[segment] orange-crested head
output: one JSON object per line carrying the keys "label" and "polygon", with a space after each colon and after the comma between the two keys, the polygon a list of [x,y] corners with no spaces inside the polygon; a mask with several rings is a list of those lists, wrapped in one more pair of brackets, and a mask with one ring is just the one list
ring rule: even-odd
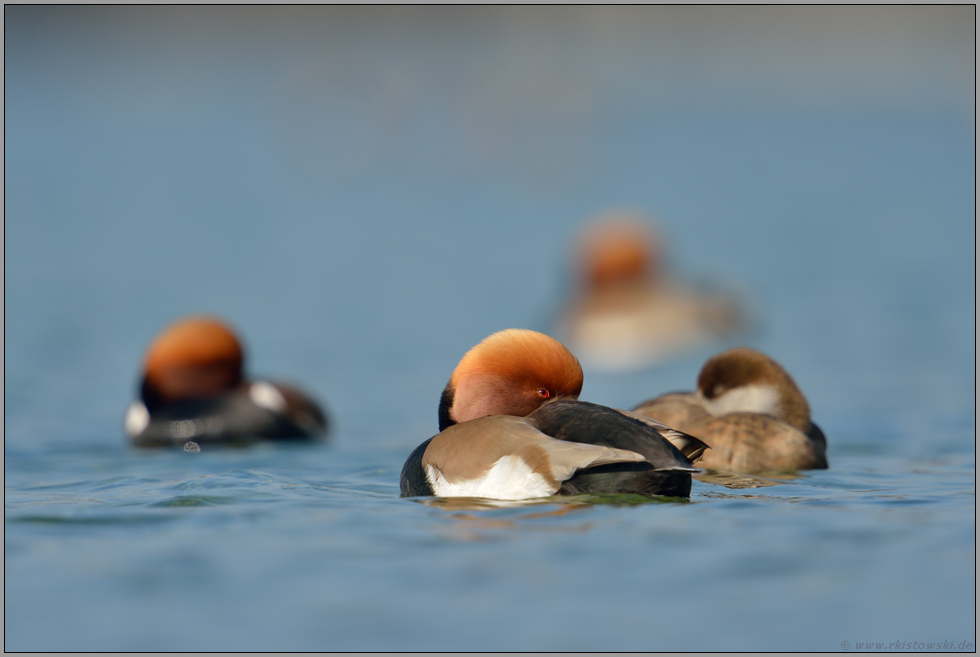
{"label": "orange-crested head", "polygon": [[149,394],[161,401],[207,398],[217,395],[239,384],[243,377],[243,349],[235,333],[221,321],[207,317],[189,317],[173,323],[157,336],[148,349],[144,363],[144,398]]}
{"label": "orange-crested head", "polygon": [[550,399],[561,397],[577,398],[582,389],[583,375],[579,362],[565,346],[553,338],[538,332],[522,329],[507,329],[489,336],[466,353],[454,371],[444,391],[440,406],[440,430],[452,424],[490,415],[506,415],[525,416]]}

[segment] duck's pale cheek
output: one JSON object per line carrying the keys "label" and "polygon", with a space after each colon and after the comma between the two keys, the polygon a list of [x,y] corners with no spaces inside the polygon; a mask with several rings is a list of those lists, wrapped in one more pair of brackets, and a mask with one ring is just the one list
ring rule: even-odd
{"label": "duck's pale cheek", "polygon": [[440,470],[430,464],[426,468],[428,479],[435,495],[441,497],[481,497],[508,500],[516,500],[550,496],[557,491],[557,487],[540,474],[535,472],[517,455],[509,455],[501,458],[480,478],[449,482]]}
{"label": "duck's pale cheek", "polygon": [[750,412],[766,414],[778,417],[780,415],[779,392],[770,385],[749,385],[735,388],[714,399],[705,401],[705,405],[711,413],[718,416],[734,412]]}

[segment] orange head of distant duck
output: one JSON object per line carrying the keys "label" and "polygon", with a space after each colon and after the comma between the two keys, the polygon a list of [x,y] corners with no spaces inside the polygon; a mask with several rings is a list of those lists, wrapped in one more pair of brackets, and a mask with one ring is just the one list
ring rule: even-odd
{"label": "orange head of distant duck", "polygon": [[659,239],[650,226],[634,215],[618,214],[601,219],[587,228],[580,237],[578,252],[578,268],[585,287],[592,289],[602,289],[632,284],[641,281],[656,282],[661,276],[661,245]]}
{"label": "orange head of distant duck", "polygon": [[577,398],[582,389],[583,375],[579,362],[563,344],[548,336],[534,331],[522,329],[507,329],[489,336],[466,353],[454,371],[443,393],[439,409],[440,430],[457,423],[491,415],[507,415],[524,416],[532,412],[549,400],[558,397]]}
{"label": "orange head of distant duck", "polygon": [[207,317],[190,317],[178,321],[168,327],[157,336],[148,349],[144,363],[143,398],[146,403],[162,403],[190,399],[204,399],[216,396],[233,388],[242,382],[244,353],[241,343],[233,331],[221,321]]}

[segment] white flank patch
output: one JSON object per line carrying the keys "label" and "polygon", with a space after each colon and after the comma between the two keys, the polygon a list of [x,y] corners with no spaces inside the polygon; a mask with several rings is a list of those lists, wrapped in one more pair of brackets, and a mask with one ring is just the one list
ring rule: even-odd
{"label": "white flank patch", "polygon": [[542,475],[535,473],[519,456],[509,455],[501,458],[479,479],[450,482],[446,480],[442,473],[431,464],[427,466],[427,476],[432,486],[435,495],[441,497],[478,497],[505,500],[518,500],[549,496],[557,492],[558,488],[548,483]]}
{"label": "white flank patch", "polygon": [[141,402],[137,401],[130,404],[124,420],[124,427],[127,434],[131,437],[135,437],[141,434],[146,428],[150,421],[150,416],[146,406]]}
{"label": "white flank patch", "polygon": [[767,385],[749,385],[732,389],[713,400],[704,400],[704,404],[711,414],[718,416],[734,412],[751,412],[767,414],[778,417],[780,411],[778,391],[774,387]]}
{"label": "white flank patch", "polygon": [[285,397],[272,384],[260,381],[252,384],[249,389],[249,396],[255,404],[263,408],[279,413],[283,412],[287,406]]}

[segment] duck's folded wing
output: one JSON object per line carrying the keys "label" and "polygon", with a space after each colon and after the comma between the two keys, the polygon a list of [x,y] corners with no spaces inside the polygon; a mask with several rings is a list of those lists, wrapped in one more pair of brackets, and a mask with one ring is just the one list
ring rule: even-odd
{"label": "duck's folded wing", "polygon": [[685,455],[692,464],[699,460],[706,449],[710,449],[710,446],[694,436],[674,429],[659,421],[638,413],[617,409],[615,409],[624,415],[644,423],[654,429]]}
{"label": "duck's folded wing", "polygon": [[695,472],[699,471],[682,452],[651,426],[645,422],[626,415],[614,409],[581,401],[559,399],[543,405],[527,417],[544,433],[557,439],[571,442],[605,446],[637,452],[657,470]]}
{"label": "duck's folded wing", "polygon": [[605,464],[644,461],[644,457],[637,453],[604,445],[573,443],[551,438],[540,431],[528,419],[509,416],[490,416],[451,426],[430,440],[418,464],[435,495],[447,497],[482,497],[498,499],[523,499],[548,496],[558,492],[562,482],[572,477],[578,470]]}

